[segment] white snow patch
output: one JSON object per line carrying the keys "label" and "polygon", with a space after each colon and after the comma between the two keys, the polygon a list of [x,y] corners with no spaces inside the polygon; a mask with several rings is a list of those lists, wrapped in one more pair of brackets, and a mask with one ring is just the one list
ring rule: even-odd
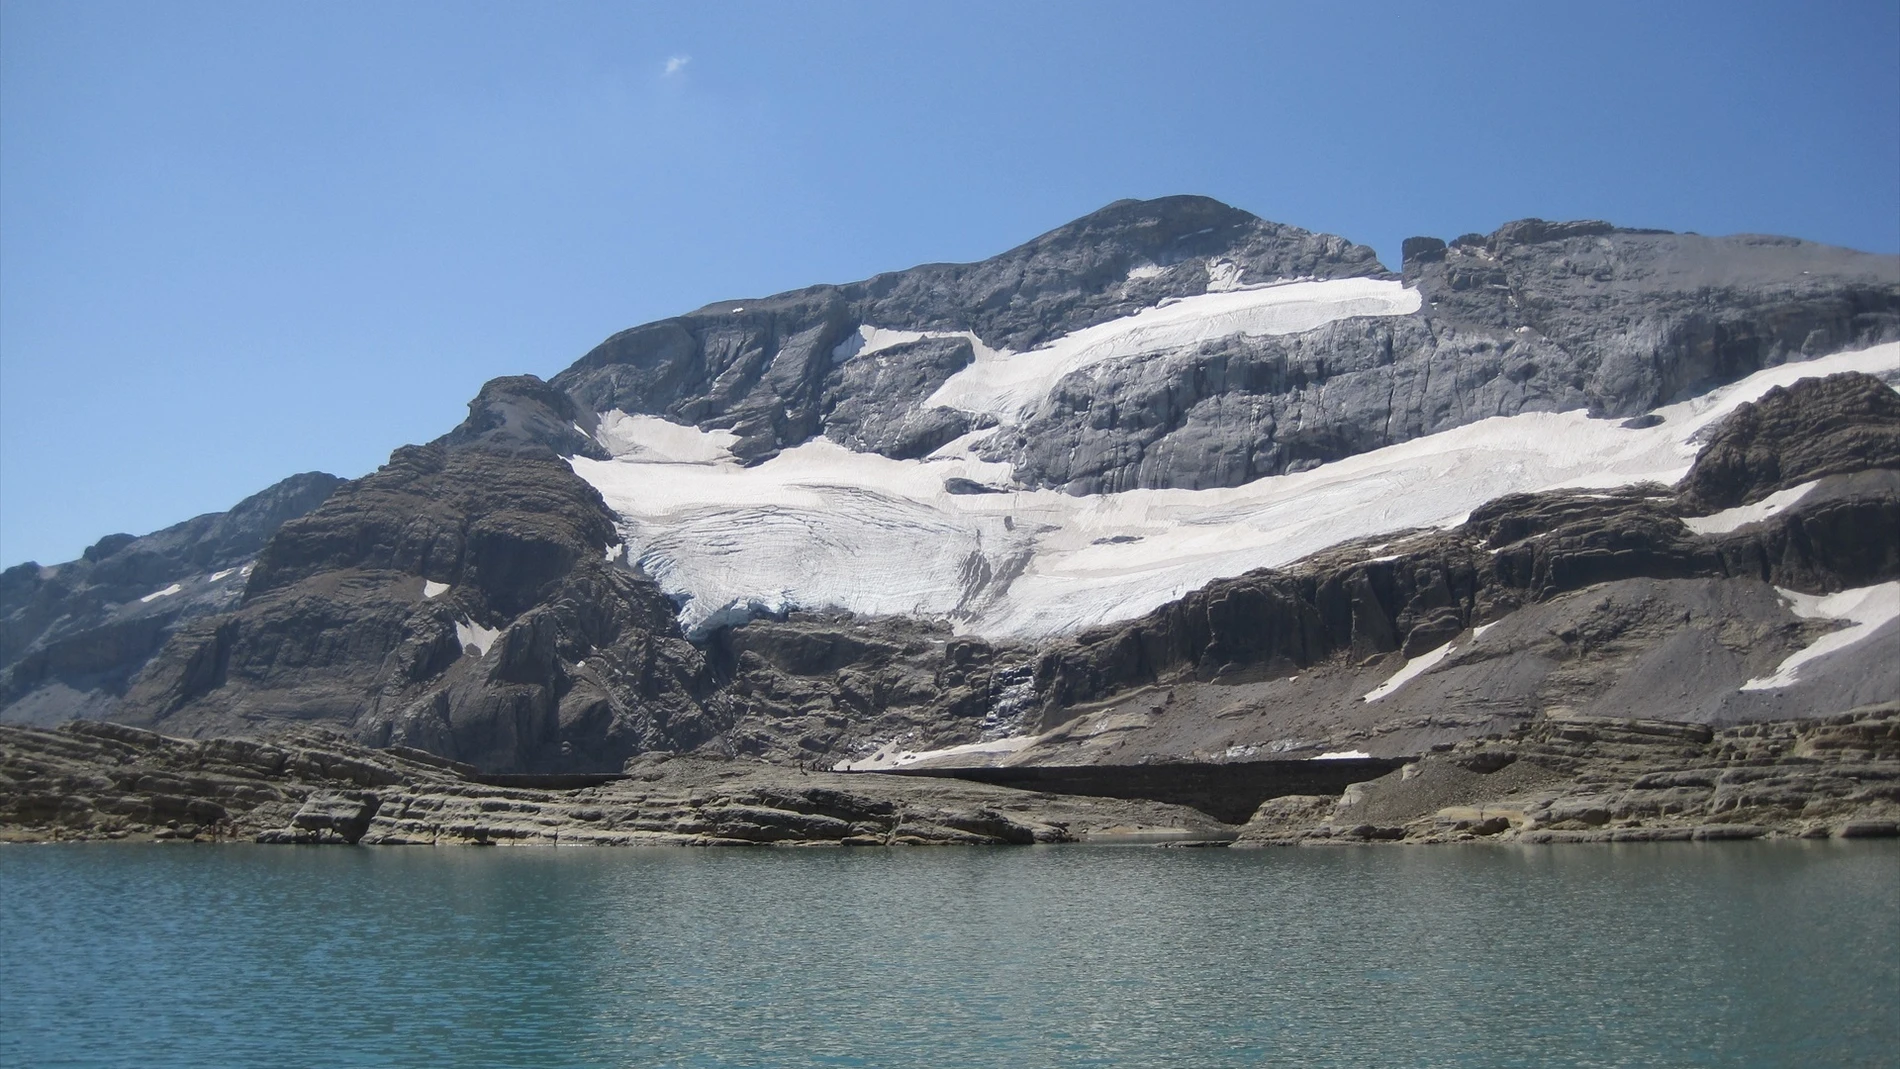
{"label": "white snow patch", "polygon": [[730,431],[705,431],[648,415],[632,415],[611,409],[600,417],[595,438],[610,454],[656,464],[703,464],[734,460],[730,448],[739,438]]}
{"label": "white snow patch", "polygon": [[971,332],[893,330],[861,324],[856,332],[833,348],[832,355],[835,363],[841,363],[857,357],[871,356],[890,348],[928,338],[961,337],[969,339],[975,345],[982,345]]}
{"label": "white snow patch", "polygon": [[1882,626],[1900,617],[1900,580],[1823,596],[1812,595],[1776,588],[1795,614],[1806,619],[1829,619],[1850,621],[1852,626],[1826,634],[1784,660],[1773,675],[1749,680],[1741,686],[1742,692],[1783,688],[1798,681],[1800,667],[1811,661],[1854,645],[1869,637]]}
{"label": "white snow patch", "polygon": [[604,552],[604,559],[608,562],[613,562],[619,560],[624,556],[626,548],[625,543],[617,543],[606,548]]}
{"label": "white snow patch", "polygon": [[[1678,481],[1695,458],[1698,435],[1741,403],[1806,376],[1900,370],[1900,342],[1774,368],[1664,410],[1661,426],[1634,430],[1575,411],[1498,417],[1289,475],[1209,491],[1147,490],[1081,497],[1050,490],[973,495],[947,495],[942,482],[955,476],[994,486],[1013,486],[1012,468],[970,455],[977,432],[923,460],[897,461],[815,439],[747,468],[729,454],[733,436],[613,412],[602,417],[599,439],[617,454],[610,462],[571,457],[570,463],[620,517],[627,554],[683,604],[680,622],[693,632],[757,605],[950,618],[960,633],[1036,639],[1137,616],[1218,578],[1286,564],[1338,543],[1461,523],[1472,509],[1505,493]],[[1139,542],[1103,542],[1123,534]]]}
{"label": "white snow patch", "polygon": [[1755,503],[1724,510],[1702,517],[1687,517],[1682,521],[1690,530],[1698,534],[1728,533],[1748,524],[1772,517],[1797,503],[1818,485],[1819,479],[1776,492]]}
{"label": "white snow patch", "polygon": [[1140,263],[1131,267],[1127,273],[1126,277],[1128,281],[1133,281],[1157,277],[1165,273],[1167,269],[1152,263]]}
{"label": "white snow patch", "polygon": [[1311,760],[1336,760],[1359,759],[1368,759],[1371,755],[1365,751],[1353,750],[1346,751],[1330,751],[1321,754]]}
{"label": "white snow patch", "polygon": [[237,571],[237,569],[226,569],[214,573],[209,576],[209,582],[217,582],[222,580]]}
{"label": "white snow patch", "polygon": [[423,587],[423,596],[427,599],[432,599],[445,592],[450,588],[449,584],[429,580],[425,580]]}
{"label": "white snow patch", "polygon": [[977,444],[997,433],[1000,427],[992,426],[967,433],[943,445],[929,455],[926,460],[962,459],[982,462],[973,449]]}
{"label": "white snow patch", "polygon": [[1413,679],[1435,666],[1456,650],[1457,645],[1455,640],[1428,652],[1409,659],[1399,670],[1377,687],[1362,697],[1364,702],[1375,702],[1388,696]]}
{"label": "white snow patch", "polygon": [[892,744],[887,744],[868,757],[855,760],[842,761],[833,766],[836,771],[871,771],[900,767],[929,759],[966,755],[1013,753],[1033,743],[1040,736],[1014,736],[998,739],[924,751],[899,750]]}
{"label": "white snow patch", "polygon": [[[1388,696],[1413,679],[1431,669],[1461,647],[1455,639],[1442,646],[1410,659],[1399,670],[1373,690],[1363,696],[1362,701],[1369,702],[1378,701]],[[1469,643],[1474,643],[1498,624],[1494,622],[1472,629]]]}
{"label": "white snow patch", "polygon": [[141,603],[149,603],[161,598],[177,594],[183,589],[179,583],[173,583],[166,587],[143,596],[139,599]]}
{"label": "white snow patch", "polygon": [[456,631],[458,639],[463,647],[474,646],[482,657],[486,654],[501,633],[499,629],[485,628],[466,619],[456,621]]}
{"label": "white snow patch", "polygon": [[1258,336],[1300,333],[1349,316],[1404,315],[1420,309],[1419,292],[1394,281],[1353,278],[1283,283],[1191,296],[1067,334],[1040,348],[1022,353],[989,349],[976,342],[976,359],[944,382],[925,402],[926,406],[955,408],[1013,423],[1028,417],[1064,376],[1108,361],[1185,348],[1234,335]]}

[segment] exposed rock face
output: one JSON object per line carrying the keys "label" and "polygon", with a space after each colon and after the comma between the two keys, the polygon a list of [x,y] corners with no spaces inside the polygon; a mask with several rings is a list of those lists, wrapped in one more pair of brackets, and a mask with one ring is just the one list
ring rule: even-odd
{"label": "exposed rock face", "polygon": [[1033,650],[952,635],[947,627],[893,618],[867,619],[798,613],[783,620],[759,620],[717,633],[709,644],[737,720],[714,749],[783,762],[835,763],[841,755],[857,755],[872,744],[904,738],[918,742],[947,736],[996,737],[1018,732],[1029,713]]}
{"label": "exposed rock face", "polygon": [[1626,417],[1779,363],[1900,338],[1900,268],[1890,259],[1780,238],[1712,238],[1612,228],[1608,224],[1525,221],[1451,244],[1409,242],[1405,276],[1426,298],[1416,316],[1353,318],[1287,337],[1231,337],[1159,358],[1133,359],[1079,373],[1062,384],[1032,421],[989,439],[984,455],[1013,462],[1020,481],[1087,494],[1136,488],[1232,486],[1430,434],[1491,416],[1586,407],[1601,417]]}
{"label": "exposed rock face", "polygon": [[321,722],[368,742],[410,744],[497,770],[613,769],[633,752],[691,749],[715,733],[703,701],[711,692],[704,655],[679,637],[672,605],[649,583],[606,558],[617,537],[603,504],[542,439],[577,435],[565,397],[528,378],[493,382],[471,406],[471,419],[436,444],[400,449],[381,470],[344,488],[314,513],[284,528],[260,557],[240,606],[180,631],[165,656],[129,693],[118,719],[204,735]]}
{"label": "exposed rock face", "polygon": [[[1718,425],[1701,460],[1675,495],[1659,487],[1506,496],[1476,510],[1459,529],[1414,535],[1381,561],[1350,547],[1318,555],[1294,569],[1264,571],[1213,583],[1134,622],[1085,633],[1043,651],[1037,667],[1038,692],[1046,703],[1045,728],[1068,718],[1067,710],[1127,688],[1261,672],[1282,677],[1333,658],[1357,661],[1397,652],[1409,658],[1443,645],[1466,629],[1566,594],[1625,582],[1746,579],[1810,592],[1855,588],[1900,577],[1900,467],[1885,446],[1900,430],[1900,407],[1893,390],[1865,376],[1837,376],[1774,392],[1758,406],[1746,406]],[[1680,518],[1704,512],[1708,486],[1736,483],[1716,457],[1750,453],[1747,446],[1765,422],[1806,440],[1789,448],[1789,472],[1755,477],[1733,497],[1752,498],[1821,475],[1820,485],[1790,509],[1730,531],[1698,537]],[[1636,620],[1598,621],[1586,650],[1624,634]],[[1748,618],[1732,605],[1713,617],[1737,626]]]}
{"label": "exposed rock face", "polygon": [[1722,730],[1670,722],[1564,716],[1540,720],[1505,736],[1444,746],[1382,779],[1354,786],[1339,798],[1285,797],[1264,803],[1236,840],[1236,846],[1345,842],[1451,842],[1485,839],[1531,843],[1749,839],[1774,836],[1855,838],[1900,835],[1900,707],[1889,705],[1818,720],[1754,724]]}
{"label": "exposed rock face", "polygon": [[1404,273],[1424,290],[1434,319],[1541,335],[1572,355],[1595,414],[1626,418],[1773,364],[1893,339],[1900,324],[1900,295],[1892,259],[1787,238],[1748,235],[1720,238],[1616,228],[1603,222],[1555,223],[1532,219],[1508,224],[1488,236],[1470,235],[1457,239],[1439,254],[1406,262]]}
{"label": "exposed rock face", "polygon": [[269,743],[240,739],[180,740],[113,724],[74,723],[58,730],[0,728],[0,839],[35,841],[62,839],[251,840],[273,843],[635,845],[910,845],[1228,838],[1232,829],[1194,810],[1146,802],[1053,796],[966,783],[889,777],[809,774],[756,762],[686,759],[638,762],[627,778],[566,790],[495,786],[469,778],[472,770],[416,751],[364,749],[334,737],[296,736]]}
{"label": "exposed rock face", "polygon": [[1171,197],[1153,201],[1123,201],[981,263],[927,265],[845,286],[822,286],[766,298],[728,302],[614,335],[552,381],[587,409],[647,414],[739,435],[736,455],[758,460],[819,434],[896,458],[915,456],[961,433],[967,419],[951,411],[922,409],[922,400],[971,357],[970,344],[935,340],[880,352],[862,368],[838,357],[861,324],[912,331],[970,332],[990,347],[1027,350],[1051,339],[1170,299],[1207,292],[1213,272],[1228,271],[1254,282],[1290,278],[1389,277],[1370,248],[1266,221],[1203,197]]}
{"label": "exposed rock face", "polygon": [[253,558],[282,524],[316,509],[343,481],[328,474],[313,472],[293,476],[237,504],[227,512],[206,514],[146,536],[110,535],[87,549],[81,559],[49,567],[27,562],[0,572],[0,722],[56,723],[76,716],[110,716],[131,680],[185,621],[228,608],[240,596]]}
{"label": "exposed rock face", "polygon": [[1900,393],[1864,373],[1803,380],[1790,388],[1775,387],[1757,403],[1744,405],[1720,425],[1680,487],[1685,505],[1710,511],[1751,503],[1779,490],[1833,474],[1879,468],[1900,470]]}
{"label": "exposed rock face", "polygon": [[[1453,532],[1416,536],[1394,561],[1367,561],[1326,553],[1293,570],[1267,571],[1217,582],[1128,625],[1100,629],[1048,647],[1037,664],[1038,689],[1050,706],[1043,723],[1051,727],[1072,706],[1098,700],[1123,688],[1239,675],[1250,669],[1283,676],[1337,657],[1357,661],[1398,653],[1409,658],[1439,647],[1468,628],[1565,594],[1630,581],[1746,578],[1802,588],[1841,589],[1895,577],[1900,560],[1894,480],[1882,479],[1866,495],[1832,499],[1814,511],[1793,511],[1751,530],[1718,537],[1694,537],[1661,503],[1637,493],[1528,495],[1499,501]],[[1848,533],[1838,555],[1827,542],[1828,532]]]}
{"label": "exposed rock face", "polygon": [[973,347],[966,338],[925,338],[884,351],[885,360],[848,360],[829,376],[823,401],[825,435],[859,452],[871,452],[901,460],[922,457],[972,429],[978,421],[951,408],[916,408],[913,399],[928,397],[952,375],[974,361]]}
{"label": "exposed rock face", "polygon": [[1724,730],[1645,720],[1552,716],[1505,735],[1439,747],[1399,771],[1332,796],[1290,795],[1270,799],[1238,830],[1194,810],[1148,802],[1040,794],[959,781],[894,776],[810,774],[750,761],[638,760],[624,778],[568,789],[498,786],[471,778],[471,770],[416,751],[366,750],[333,737],[302,736],[267,743],[238,739],[180,740],[111,724],[75,723],[58,730],[0,728],[0,839],[252,840],[269,843],[653,845],[898,845],[1191,840],[1244,846],[1395,842],[1728,840],[1781,836],[1857,838],[1900,835],[1900,708],[1890,705],[1819,720],[1762,723]]}

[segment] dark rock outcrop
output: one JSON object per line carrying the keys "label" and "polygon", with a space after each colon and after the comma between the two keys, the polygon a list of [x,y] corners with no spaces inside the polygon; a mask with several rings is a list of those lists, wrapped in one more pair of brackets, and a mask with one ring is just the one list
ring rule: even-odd
{"label": "dark rock outcrop", "polygon": [[723,752],[791,763],[833,764],[896,738],[913,739],[921,750],[933,740],[1002,736],[1020,731],[1030,716],[1031,648],[954,635],[941,624],[902,619],[795,613],[782,620],[758,620],[713,634],[707,646],[736,720],[712,748]]}
{"label": "dark rock outcrop", "polygon": [[1774,387],[1757,402],[1742,405],[1718,426],[1679,488],[1685,506],[1710,511],[1751,503],[1777,491],[1830,475],[1880,468],[1900,471],[1900,394],[1873,376],[1855,373],[1803,380],[1790,387]]}
{"label": "dark rock outcrop", "polygon": [[284,527],[261,554],[240,606],[179,631],[162,658],[127,695],[120,720],[203,736],[319,722],[371,743],[414,745],[496,771],[582,771],[613,769],[634,752],[691,749],[718,732],[704,655],[680,637],[671,603],[650,583],[607,557],[618,536],[600,498],[556,454],[575,433],[566,399],[530,377],[490,382],[462,426],[435,444],[400,448],[382,469],[345,487],[313,513]]}

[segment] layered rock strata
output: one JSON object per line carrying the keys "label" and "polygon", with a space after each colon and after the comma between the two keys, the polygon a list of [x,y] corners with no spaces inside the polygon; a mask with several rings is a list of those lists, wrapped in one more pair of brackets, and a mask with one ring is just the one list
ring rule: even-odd
{"label": "layered rock strata", "polygon": [[[1900,404],[1893,390],[1867,375],[1805,380],[1741,408],[1720,424],[1683,485],[1511,495],[1492,501],[1452,530],[1418,532],[1373,546],[1343,545],[1290,567],[1217,581],[1136,621],[1086,632],[1041,651],[1035,672],[1045,731],[1120,694],[1223,680],[1239,684],[1325,669],[1287,699],[1370,711],[1358,698],[1405,660],[1439,649],[1489,623],[1499,628],[1484,645],[1466,641],[1461,662],[1490,664],[1489,679],[1467,673],[1466,685],[1489,707],[1464,729],[1495,730],[1549,707],[1638,705],[1644,716],[1723,722],[1791,716],[1776,696],[1737,690],[1810,641],[1813,635],[1776,601],[1771,587],[1821,593],[1891,582],[1900,575]],[[1900,695],[1893,653],[1900,637],[1891,627],[1870,639],[1852,691],[1813,696],[1823,712]],[[1698,516],[1729,501],[1742,504],[1808,485],[1797,501],[1743,522],[1695,527]],[[1711,664],[1725,666],[1694,689],[1618,686],[1634,673],[1692,681]],[[1440,708],[1471,703],[1427,687],[1419,697]],[[1347,695],[1324,697],[1326,678],[1342,678]]]}
{"label": "layered rock strata", "polygon": [[1355,785],[1339,797],[1285,796],[1265,802],[1239,834],[1235,846],[1384,842],[1421,843],[1487,841],[1523,843],[1701,841],[1771,838],[1859,838],[1900,836],[1900,705],[1891,704],[1826,718],[1758,723],[1717,730],[1701,725],[1636,719],[1550,716],[1501,736],[1442,745],[1382,779]]}
{"label": "layered rock strata", "polygon": [[0,841],[99,840],[234,841],[384,845],[871,845],[1004,844],[1223,838],[1232,829],[1192,809],[1146,802],[1047,795],[961,782],[815,773],[757,762],[690,758],[636,761],[625,776],[573,790],[484,784],[471,768],[413,750],[369,750],[335,737],[182,740],[112,724],[77,722],[56,730],[0,727]]}
{"label": "layered rock strata", "polygon": [[466,768],[417,751],[370,751],[333,738],[180,740],[110,724],[75,723],[58,730],[0,728],[0,841],[129,840],[391,845],[883,845],[1147,842],[1247,846],[1475,842],[1542,843],[1890,837],[1900,834],[1900,706],[1888,705],[1827,718],[1760,723],[1720,730],[1672,722],[1562,715],[1546,717],[1505,735],[1442,745],[1387,776],[1348,787],[1341,796],[1287,795],[1267,800],[1243,826],[1226,825],[1193,809],[1147,802],[1042,794],[940,779],[812,773],[754,762],[685,758],[636,761],[624,777],[566,790],[493,785]]}

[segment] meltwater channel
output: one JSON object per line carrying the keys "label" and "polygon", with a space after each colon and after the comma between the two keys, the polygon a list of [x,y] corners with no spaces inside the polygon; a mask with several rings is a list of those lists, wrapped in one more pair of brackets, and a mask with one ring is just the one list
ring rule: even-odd
{"label": "meltwater channel", "polygon": [[1298,849],[1255,851],[1082,848],[755,851],[90,845],[0,847],[0,1063],[9,1066],[871,1066],[875,1067],[1893,1065],[1900,1049],[1900,843],[1816,843]]}

